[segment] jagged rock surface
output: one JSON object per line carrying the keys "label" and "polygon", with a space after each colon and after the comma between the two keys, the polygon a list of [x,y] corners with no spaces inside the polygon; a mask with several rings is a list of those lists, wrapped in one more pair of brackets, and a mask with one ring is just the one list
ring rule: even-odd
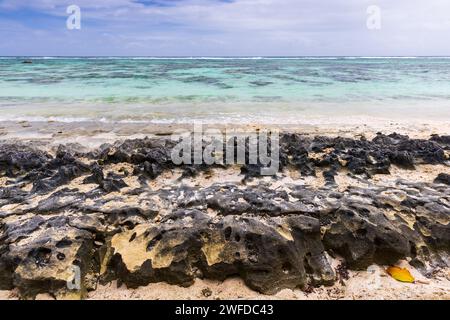
{"label": "jagged rock surface", "polygon": [[[398,259],[407,258],[425,273],[436,267],[449,266],[450,238],[450,190],[447,174],[440,174],[432,184],[399,180],[392,186],[349,186],[343,191],[337,191],[335,176],[342,171],[363,180],[378,174],[388,175],[393,164],[409,170],[420,164],[449,165],[450,142],[447,136],[434,136],[429,140],[414,140],[397,134],[387,135],[380,134],[371,141],[324,137],[309,137],[296,134],[284,134],[280,141],[280,172],[291,167],[303,176],[313,176],[322,171],[326,184],[320,187],[283,183],[276,188],[259,177],[260,165],[241,165],[243,184],[220,182],[207,186],[167,185],[157,188],[148,186],[150,182],[160,180],[165,172],[176,169],[182,170],[181,178],[194,176],[223,165],[174,165],[170,157],[174,142],[162,139],[140,139],[103,145],[97,150],[84,154],[61,145],[54,154],[31,147],[13,144],[0,144],[0,172],[3,183],[0,188],[0,289],[18,288],[23,297],[35,297],[38,293],[47,292],[63,298],[72,294],[65,284],[72,276],[73,265],[81,270],[81,295],[98,284],[117,279],[131,288],[158,281],[188,286],[197,278],[223,279],[237,274],[253,289],[266,293],[273,293],[281,289],[334,283],[336,276],[329,257],[341,255],[350,269],[361,269],[373,264],[394,264]],[[114,165],[118,170],[105,172]]]}

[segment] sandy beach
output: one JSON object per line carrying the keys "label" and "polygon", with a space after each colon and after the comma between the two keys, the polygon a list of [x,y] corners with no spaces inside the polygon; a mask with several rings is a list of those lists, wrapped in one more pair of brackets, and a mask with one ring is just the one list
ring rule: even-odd
{"label": "sandy beach", "polygon": [[[0,139],[10,141],[31,141],[54,145],[68,143],[79,143],[89,148],[98,147],[100,144],[124,139],[143,138],[147,136],[170,136],[175,130],[193,130],[194,123],[161,124],[148,122],[136,123],[118,122],[85,122],[81,121],[73,122],[43,121],[36,122],[28,121],[0,121]],[[235,123],[230,124],[218,123],[206,123],[198,122],[205,129],[212,128],[222,130],[229,128],[234,129],[255,130],[259,128],[277,129],[281,132],[301,133],[307,135],[319,135],[349,137],[353,138],[363,136],[371,139],[377,132],[390,133],[394,132],[416,138],[428,138],[434,134],[443,135],[449,134],[450,120],[445,119],[424,121],[407,118],[403,120],[396,119],[365,117],[357,117],[353,119],[336,117],[332,119],[323,119],[315,124],[302,123],[294,124],[277,123],[275,119],[274,124],[254,123],[243,124]]]}

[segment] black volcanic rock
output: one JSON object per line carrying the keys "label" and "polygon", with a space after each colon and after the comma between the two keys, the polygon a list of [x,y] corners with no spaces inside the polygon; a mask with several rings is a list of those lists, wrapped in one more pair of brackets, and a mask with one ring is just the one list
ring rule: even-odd
{"label": "black volcanic rock", "polygon": [[[388,175],[392,165],[412,170],[423,164],[448,164],[448,142],[446,137],[434,136],[429,140],[411,139],[407,136],[378,134],[373,140],[307,136],[296,134],[283,134],[280,138],[280,174],[289,169],[303,176],[315,176],[318,171],[323,175],[324,185],[318,186],[284,183],[277,174],[261,180],[261,164],[243,164],[237,169],[245,183],[231,183],[219,180],[214,183],[196,184],[176,184],[165,182],[165,174],[178,170],[179,175],[195,181],[201,173],[206,175],[229,165],[185,164],[175,165],[170,157],[174,142],[162,139],[138,139],[104,145],[97,149],[84,153],[80,150],[61,146],[54,155],[30,146],[0,143],[0,172],[3,183],[0,187],[0,289],[17,288],[23,297],[32,298],[44,291],[58,297],[81,296],[101,283],[116,279],[131,288],[159,281],[188,286],[197,278],[222,279],[239,274],[249,287],[264,293],[273,293],[281,289],[333,284],[337,277],[331,259],[341,256],[348,269],[363,269],[372,264],[394,264],[399,259],[410,258],[412,263],[425,273],[436,267],[449,267],[446,258],[450,251],[450,202],[449,175],[441,172],[433,183],[399,180],[389,185],[367,184],[368,177],[381,174]],[[65,283],[73,277],[73,267],[80,269],[82,291],[70,291]],[[342,187],[337,183],[343,172],[362,184]],[[127,169],[116,171],[120,166]]]}
{"label": "black volcanic rock", "polygon": [[436,183],[442,183],[448,185],[450,185],[450,176],[449,174],[441,173],[436,177],[437,178],[433,181]]}

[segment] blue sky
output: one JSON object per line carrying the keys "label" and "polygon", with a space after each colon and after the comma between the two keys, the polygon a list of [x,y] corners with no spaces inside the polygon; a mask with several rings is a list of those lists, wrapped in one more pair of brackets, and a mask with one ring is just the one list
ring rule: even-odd
{"label": "blue sky", "polygon": [[[44,56],[65,55],[198,56],[243,55],[247,56],[290,55],[339,55],[384,56],[450,55],[450,1],[444,0],[219,0],[0,0],[0,55],[40,55]],[[66,30],[66,8],[72,4],[79,5],[82,15],[82,30]],[[375,4],[381,8],[381,30],[370,30],[366,27],[367,7]]]}

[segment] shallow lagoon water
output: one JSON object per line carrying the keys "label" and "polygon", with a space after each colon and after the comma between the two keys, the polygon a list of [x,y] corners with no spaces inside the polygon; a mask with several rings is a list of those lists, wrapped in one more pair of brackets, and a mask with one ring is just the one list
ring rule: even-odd
{"label": "shallow lagoon water", "polygon": [[[0,59],[0,120],[121,121],[140,122],[188,122],[194,120],[209,122],[269,122],[277,120],[281,122],[310,121],[338,117],[351,117],[368,116],[392,118],[415,117],[425,119],[450,119],[450,59],[444,57],[402,58],[345,57],[251,58],[247,57],[237,58],[109,58],[5,57]],[[23,60],[31,60],[33,64],[23,64]]]}

